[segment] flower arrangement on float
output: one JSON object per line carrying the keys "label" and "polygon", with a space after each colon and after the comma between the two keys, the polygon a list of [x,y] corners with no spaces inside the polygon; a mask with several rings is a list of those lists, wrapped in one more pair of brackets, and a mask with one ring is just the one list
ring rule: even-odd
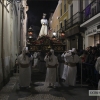
{"label": "flower arrangement on float", "polygon": [[47,42],[46,41],[46,40],[50,40],[50,43],[53,44],[59,44],[59,45],[63,43],[58,39],[55,39],[51,38],[47,35],[42,35],[42,36],[38,38],[38,40],[33,41],[33,44],[36,45],[41,45]]}

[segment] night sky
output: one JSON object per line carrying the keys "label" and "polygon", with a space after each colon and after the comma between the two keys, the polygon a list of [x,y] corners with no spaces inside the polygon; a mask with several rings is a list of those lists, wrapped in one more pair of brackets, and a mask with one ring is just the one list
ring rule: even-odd
{"label": "night sky", "polygon": [[49,19],[50,13],[54,11],[58,3],[58,0],[27,0],[27,3],[29,7],[29,11],[27,12],[28,16],[28,29],[31,25],[36,34],[38,34],[40,30],[41,26],[40,20],[41,20],[43,13],[46,13],[47,15],[47,19]]}

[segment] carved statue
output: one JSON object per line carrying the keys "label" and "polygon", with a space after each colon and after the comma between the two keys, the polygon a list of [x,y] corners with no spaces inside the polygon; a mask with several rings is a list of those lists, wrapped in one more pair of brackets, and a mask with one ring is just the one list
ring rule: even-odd
{"label": "carved statue", "polygon": [[43,13],[43,19],[41,19],[41,22],[42,26],[40,30],[39,37],[38,38],[42,36],[48,35],[47,27],[48,23],[47,19],[45,19],[46,15],[47,14]]}

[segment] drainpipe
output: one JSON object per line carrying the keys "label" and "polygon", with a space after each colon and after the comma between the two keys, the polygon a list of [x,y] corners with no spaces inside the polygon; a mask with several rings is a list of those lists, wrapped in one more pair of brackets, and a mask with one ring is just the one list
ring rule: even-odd
{"label": "drainpipe", "polygon": [[[4,30],[3,32],[4,26],[4,7],[2,4],[2,25],[1,38],[1,54],[2,66],[3,79],[3,85],[5,85],[5,77],[4,64],[4,44],[3,46],[4,42],[3,44],[4,34]],[[4,5],[4,0],[2,0],[2,2]]]}

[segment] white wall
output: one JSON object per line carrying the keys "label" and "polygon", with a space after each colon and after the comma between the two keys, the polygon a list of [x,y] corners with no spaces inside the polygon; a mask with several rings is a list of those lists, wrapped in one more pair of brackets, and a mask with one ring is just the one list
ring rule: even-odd
{"label": "white wall", "polygon": [[0,16],[1,14],[0,19],[0,85],[3,80],[2,65],[1,56],[1,39],[2,35],[1,37],[2,31],[2,6],[0,2]]}
{"label": "white wall", "polygon": [[[18,52],[19,51],[19,40],[20,40],[20,27],[22,27],[20,26],[20,19],[21,17],[20,17],[20,10],[18,10],[18,5],[21,5],[16,3],[16,6],[13,4],[15,2],[11,3],[7,6],[7,9],[3,6],[4,7],[4,15],[3,15],[4,17],[2,18],[2,6],[0,2],[0,14],[1,16],[0,16],[0,84],[1,84],[1,82],[3,81],[2,60],[1,60],[1,51],[3,49],[4,54],[3,54],[3,59],[4,59],[4,66],[3,67],[4,67],[5,79],[8,78],[9,75],[11,70],[13,69],[15,63],[15,59],[16,59],[16,54],[20,53]],[[3,30],[3,48],[1,48],[1,45],[2,43],[1,43],[1,38],[2,38],[2,30]],[[17,10],[17,15],[16,16],[15,7],[16,7]],[[4,2],[5,6],[7,1],[6,0],[4,0]],[[25,25],[24,26],[26,26],[26,23],[24,23]],[[25,39],[27,38],[25,37],[26,35],[24,36]],[[2,25],[2,21],[3,21],[3,25]],[[27,17],[26,17],[26,20],[27,20]],[[25,27],[25,30],[26,30],[26,27]],[[25,31],[25,34],[26,34],[26,31]],[[2,27],[4,28],[2,29]],[[8,8],[8,11],[7,11]],[[4,19],[2,20],[2,19]],[[2,0],[1,0],[2,1]],[[25,1],[24,1],[25,2]],[[20,6],[19,6],[20,7]],[[19,8],[20,9],[20,8]],[[9,11],[9,12],[8,12]]]}

